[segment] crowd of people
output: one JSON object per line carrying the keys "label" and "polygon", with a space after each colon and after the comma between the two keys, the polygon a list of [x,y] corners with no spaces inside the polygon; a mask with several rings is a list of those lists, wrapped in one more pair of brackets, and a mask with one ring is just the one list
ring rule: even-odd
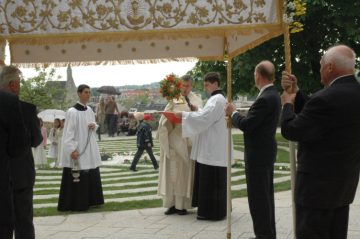
{"label": "crowd of people", "polygon": [[[296,76],[284,71],[281,78],[283,92],[281,96],[274,85],[276,68],[271,61],[264,60],[254,67],[254,82],[260,93],[246,115],[238,113],[234,104],[227,101],[221,89],[221,75],[216,72],[209,72],[204,77],[204,90],[210,96],[204,106],[200,97],[191,91],[192,86],[191,77],[184,75],[180,100],[170,101],[164,110],[173,112],[181,123],[176,123],[161,115],[156,136],[160,145],[159,165],[152,151],[154,145],[151,127],[147,122],[151,116],[141,113],[132,115],[137,122],[137,151],[129,170],[137,171],[136,166],[144,150],[148,153],[155,169],[159,169],[158,194],[162,197],[166,215],[185,215],[189,209],[197,208],[197,220],[222,221],[226,216],[226,185],[227,161],[229,144],[226,117],[230,118],[233,126],[243,131],[245,169],[249,206],[255,236],[259,239],[276,239],[276,215],[274,201],[274,165],[277,155],[276,128],[281,121],[281,133],[286,139],[298,142],[297,172],[295,185],[296,239],[314,239],[347,238],[349,207],[354,199],[359,180],[360,164],[360,85],[355,76],[356,53],[346,45],[338,45],[327,49],[320,61],[320,72],[323,89],[308,97],[300,88]],[[114,121],[119,111],[113,98],[109,97],[107,102],[101,100],[95,114],[87,104],[90,97],[90,86],[80,85],[77,91],[80,100],[66,112],[65,123],[56,118],[48,136],[41,120],[37,118],[35,105],[19,101],[21,71],[13,66],[3,66],[0,73],[0,224],[0,238],[10,239],[15,231],[15,239],[35,238],[33,222],[33,189],[35,178],[34,156],[38,165],[44,165],[46,161],[45,148],[50,140],[49,156],[54,159],[55,165],[63,169],[58,205],[58,211],[82,211],[104,203],[100,171],[101,160],[96,138],[96,130],[104,124],[110,137],[114,137]]]}
{"label": "crowd of people", "polygon": [[114,137],[122,133],[128,136],[131,136],[136,134],[138,124],[138,120],[135,119],[133,113],[129,113],[126,111],[122,111],[120,112],[116,101],[114,96],[111,95],[106,97],[101,97],[99,102],[96,106],[95,110],[96,116],[96,121],[99,126],[98,134],[102,134],[107,133],[109,137]]}

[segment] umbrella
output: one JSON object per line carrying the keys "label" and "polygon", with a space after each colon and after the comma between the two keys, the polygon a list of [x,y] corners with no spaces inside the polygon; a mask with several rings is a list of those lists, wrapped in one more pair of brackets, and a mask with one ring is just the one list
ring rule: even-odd
{"label": "umbrella", "polygon": [[103,86],[99,88],[96,90],[100,93],[102,93],[112,95],[120,95],[121,93],[116,90],[114,86]]}
{"label": "umbrella", "polygon": [[43,111],[39,113],[38,112],[38,117],[42,119],[45,122],[53,122],[55,118],[64,119],[65,117],[65,112],[61,110],[53,109],[48,109]]}

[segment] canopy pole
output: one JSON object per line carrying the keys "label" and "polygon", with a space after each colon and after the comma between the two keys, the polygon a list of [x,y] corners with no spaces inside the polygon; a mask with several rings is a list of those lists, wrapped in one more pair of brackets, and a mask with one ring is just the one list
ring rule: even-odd
{"label": "canopy pole", "polygon": [[4,66],[5,64],[5,54],[6,44],[6,40],[2,39],[0,39],[0,66]]}
{"label": "canopy pole", "polygon": [[[292,204],[293,226],[293,231],[294,239],[296,239],[296,217],[295,196],[295,186],[296,164],[295,143],[291,141],[289,141],[289,154],[290,160],[291,182]],[[290,38],[289,27],[286,23],[284,26],[284,39],[285,61],[285,65],[286,71],[290,73],[291,75],[291,57]]]}
{"label": "canopy pole", "polygon": [[[228,155],[227,170],[227,239],[231,239],[231,217],[232,205],[231,184],[231,167],[232,161],[231,163],[232,155],[232,124],[231,117],[227,117],[228,139],[228,147],[227,151]],[[228,102],[232,102],[232,58],[229,56],[227,59],[227,98]],[[229,51],[226,52],[229,53]]]}

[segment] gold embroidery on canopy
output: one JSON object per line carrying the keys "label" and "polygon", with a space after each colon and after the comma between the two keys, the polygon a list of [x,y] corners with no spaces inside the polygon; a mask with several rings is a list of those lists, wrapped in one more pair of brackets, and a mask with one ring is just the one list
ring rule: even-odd
{"label": "gold embroidery on canopy", "polygon": [[90,32],[113,31],[120,31],[146,29],[168,29],[175,28],[180,29],[211,25],[233,25],[266,23],[266,16],[264,11],[266,4],[266,0],[206,0],[164,0],[160,1],[154,0],[104,0],[100,1],[92,0],[71,0],[67,1],[59,0],[25,0],[21,1],[3,0],[0,4],[0,15],[4,15],[0,20],[0,33],[7,35],[23,33],[42,33],[46,32],[57,33],[75,32],[81,29],[85,29]]}

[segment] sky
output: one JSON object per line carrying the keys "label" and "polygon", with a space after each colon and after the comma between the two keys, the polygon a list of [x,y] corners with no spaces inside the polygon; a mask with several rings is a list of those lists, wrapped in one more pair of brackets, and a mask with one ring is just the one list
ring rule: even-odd
{"label": "sky", "polygon": [[[139,64],[117,65],[81,66],[72,66],[73,78],[76,86],[82,84],[86,84],[92,87],[100,87],[106,85],[118,86],[131,85],[139,85],[148,84],[161,81],[167,75],[171,73],[181,76],[185,74],[195,66],[196,61],[176,62],[171,62],[152,64]],[[57,76],[61,76],[61,80],[66,80],[67,76],[66,67],[57,67],[54,79],[56,81]],[[20,68],[25,79],[35,76],[36,74],[35,68]],[[10,60],[9,57],[9,49],[7,45],[5,52],[5,64],[9,64]]]}
{"label": "sky", "polygon": [[[167,75],[171,73],[181,76],[185,74],[195,66],[196,62],[166,62],[168,63],[146,64],[118,65],[100,66],[76,66],[72,67],[73,77],[76,85],[82,84],[86,84],[92,87],[99,87],[105,85],[121,86],[126,85],[142,85],[160,81]],[[20,68],[25,79],[36,75],[34,68]],[[60,75],[62,80],[66,80],[66,67],[56,68],[56,76]]]}

